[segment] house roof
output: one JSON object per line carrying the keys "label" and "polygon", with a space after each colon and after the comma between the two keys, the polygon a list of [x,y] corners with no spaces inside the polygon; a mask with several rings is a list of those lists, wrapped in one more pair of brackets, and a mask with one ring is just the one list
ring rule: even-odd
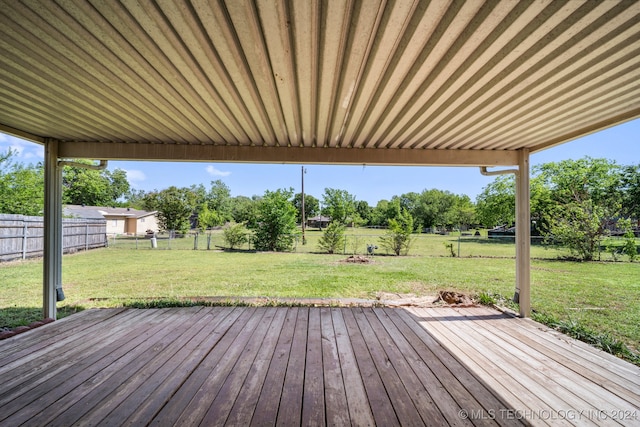
{"label": "house roof", "polygon": [[331,217],[323,216],[320,215],[309,218],[307,218],[307,221],[320,222],[329,222],[331,221]]}
{"label": "house roof", "polygon": [[196,0],[99,2],[72,0],[56,2],[0,0],[0,130],[42,143],[48,138],[59,141],[59,156],[73,158],[233,161],[306,163],[494,165],[517,165],[516,149],[535,152],[640,116],[640,2],[632,0],[612,1],[405,1],[387,2],[382,0],[295,2],[244,1],[210,2]]}
{"label": "house roof", "polygon": [[85,218],[97,218],[102,219],[109,217],[136,218],[136,219],[145,217],[155,215],[156,211],[151,212],[129,208],[111,207],[82,206],[80,205],[64,205],[63,210],[65,215],[70,215]]}

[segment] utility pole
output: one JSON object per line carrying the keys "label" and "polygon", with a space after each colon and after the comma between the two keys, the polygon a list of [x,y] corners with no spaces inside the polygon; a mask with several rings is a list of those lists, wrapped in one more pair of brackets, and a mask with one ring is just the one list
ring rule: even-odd
{"label": "utility pole", "polygon": [[306,223],[305,216],[305,204],[304,181],[304,176],[306,172],[306,171],[303,165],[301,168],[301,182],[302,180],[301,187],[301,214],[302,222],[301,220],[302,234],[302,244],[306,246],[305,227],[305,221]]}

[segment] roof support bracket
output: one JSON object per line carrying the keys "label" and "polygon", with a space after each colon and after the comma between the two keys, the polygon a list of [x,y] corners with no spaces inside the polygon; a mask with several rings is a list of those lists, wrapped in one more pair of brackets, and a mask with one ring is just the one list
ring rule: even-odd
{"label": "roof support bracket", "polygon": [[487,170],[487,166],[480,166],[480,173],[485,176],[494,176],[510,174],[514,174],[517,176],[519,172],[519,169],[507,169],[503,170],[489,171]]}
{"label": "roof support bracket", "polygon": [[58,160],[58,167],[68,166],[81,168],[85,169],[96,170],[103,170],[107,168],[108,162],[107,160],[99,160],[99,165],[93,165],[77,162],[72,161]]}

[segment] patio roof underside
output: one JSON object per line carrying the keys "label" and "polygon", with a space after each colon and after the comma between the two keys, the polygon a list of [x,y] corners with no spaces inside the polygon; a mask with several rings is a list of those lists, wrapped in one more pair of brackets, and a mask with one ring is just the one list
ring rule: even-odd
{"label": "patio roof underside", "polygon": [[0,0],[0,131],[43,143],[48,138],[59,141],[59,156],[73,158],[375,164],[458,165],[518,165],[517,150],[535,152],[640,116],[640,1],[392,1],[225,1],[175,0],[106,2],[99,0],[24,1]]}

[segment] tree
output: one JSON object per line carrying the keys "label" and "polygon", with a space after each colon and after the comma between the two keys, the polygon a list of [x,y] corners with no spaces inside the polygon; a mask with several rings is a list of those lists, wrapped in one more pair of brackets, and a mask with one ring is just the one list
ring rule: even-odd
{"label": "tree", "polygon": [[224,224],[225,220],[220,215],[217,211],[209,209],[209,208],[205,203],[201,208],[198,214],[198,225],[203,231],[211,228],[217,226]]}
{"label": "tree", "polygon": [[373,211],[373,208],[369,206],[368,202],[360,200],[356,202],[356,213],[362,221],[363,225],[367,225],[371,223]]}
{"label": "tree", "polygon": [[255,236],[255,249],[265,251],[287,251],[292,249],[295,237],[297,233],[296,210],[291,201],[293,190],[288,190],[280,189],[274,192],[267,190],[258,207],[256,222],[254,226]]}
{"label": "tree", "polygon": [[197,196],[190,188],[179,188],[172,186],[164,190],[151,192],[145,195],[144,202],[145,210],[158,210],[158,221],[161,229],[165,231],[175,230],[184,233],[191,228],[190,219],[196,208]]}
{"label": "tree", "polygon": [[622,169],[621,174],[622,206],[622,215],[627,218],[632,218],[640,222],[640,164],[637,165],[627,166]]}
{"label": "tree", "polygon": [[[70,204],[92,206],[115,206],[120,198],[128,194],[130,189],[130,185],[126,177],[126,172],[121,169],[117,169],[112,172],[106,170],[99,170],[87,169],[80,166],[64,166],[62,178],[63,194],[63,203]],[[91,165],[93,162],[86,160],[75,160],[76,163]]]}
{"label": "tree", "polygon": [[371,217],[370,224],[374,226],[386,226],[388,223],[388,219],[395,217],[395,207],[391,206],[392,204],[388,200],[384,199],[378,202],[371,212]]}
{"label": "tree", "polygon": [[144,209],[144,198],[147,193],[143,190],[130,189],[130,190],[125,197],[126,201],[125,202],[127,206],[132,208],[139,209]]}
{"label": "tree", "polygon": [[515,223],[515,179],[513,175],[499,175],[493,182],[486,186],[476,199],[476,216],[479,222],[486,227],[492,228],[498,225],[510,225]]}
{"label": "tree", "polygon": [[399,196],[393,196],[386,215],[386,221],[388,225],[389,219],[396,218],[400,213],[402,209],[406,209],[414,219],[414,226],[422,230],[422,218],[420,218],[419,213],[421,202],[421,196],[419,193],[411,192],[410,193],[406,193]]}
{"label": "tree", "polygon": [[447,218],[447,223],[451,225],[455,225],[463,227],[468,227],[475,222],[475,207],[468,196],[464,195],[460,196],[456,195],[455,198],[454,204],[448,213]]}
{"label": "tree", "polygon": [[231,198],[229,203],[232,219],[238,223],[246,223],[249,228],[255,228],[256,224],[258,206],[260,201],[260,197],[254,196],[251,198],[244,196],[236,196],[238,197]]}
{"label": "tree", "polygon": [[324,206],[323,213],[331,218],[332,221],[336,221],[344,225],[348,224],[351,221],[353,221],[356,213],[356,202],[355,197],[344,190],[326,188],[323,197],[323,204]]}
{"label": "tree", "polygon": [[416,223],[421,227],[435,227],[448,228],[459,224],[458,219],[455,215],[455,209],[460,197],[450,192],[434,189],[424,190],[416,201],[414,211],[409,211],[415,219]]}
{"label": "tree", "polygon": [[115,204],[119,201],[117,200],[124,198],[129,192],[131,188],[129,181],[128,183],[127,175],[126,171],[119,168],[114,169],[116,170],[110,171],[107,170],[103,171],[103,176],[108,180],[109,184],[110,192],[108,193],[111,201]]}
{"label": "tree", "polygon": [[41,163],[35,166],[31,165],[26,166],[21,163],[14,163],[12,157],[16,154],[9,149],[6,153],[0,155],[0,213],[28,215],[35,216],[41,215],[44,208],[44,172]]}
{"label": "tree", "polygon": [[567,248],[574,255],[583,260],[588,261],[593,259],[598,250],[601,237],[604,236],[603,221],[606,216],[604,208],[595,204],[591,199],[578,202],[573,202],[562,205],[556,205],[551,212],[554,217],[550,222],[550,227],[546,236],[558,244]]}
{"label": "tree", "polygon": [[621,206],[620,201],[622,197],[620,190],[621,177],[619,168],[616,164],[605,159],[595,159],[586,157],[582,159],[548,163],[540,167],[540,178],[546,185],[550,192],[550,198],[555,204],[548,212],[545,219],[549,229],[542,231],[548,238],[567,248],[575,255],[586,261],[594,259],[599,247],[599,242],[606,232],[606,224],[619,214]]}
{"label": "tree", "polygon": [[413,231],[413,218],[406,208],[402,208],[397,217],[389,219],[388,224],[388,231],[380,239],[381,245],[382,247],[398,256],[401,255],[407,255],[411,244],[413,240],[411,235]]}
{"label": "tree", "polygon": [[211,182],[211,186],[205,197],[208,208],[218,213],[219,216],[225,221],[231,220],[233,218],[231,206],[231,195],[229,187],[221,180],[216,180]]}
{"label": "tree", "polygon": [[[304,199],[305,215],[305,219],[313,217],[319,213],[319,200],[313,196],[306,193]],[[302,193],[295,193],[293,200],[293,204],[296,209],[297,213],[297,222],[300,223],[302,222]]]}
{"label": "tree", "polygon": [[323,234],[319,241],[318,246],[323,250],[330,254],[334,253],[344,246],[345,240],[345,226],[337,222],[331,222],[328,227],[324,230]]}

